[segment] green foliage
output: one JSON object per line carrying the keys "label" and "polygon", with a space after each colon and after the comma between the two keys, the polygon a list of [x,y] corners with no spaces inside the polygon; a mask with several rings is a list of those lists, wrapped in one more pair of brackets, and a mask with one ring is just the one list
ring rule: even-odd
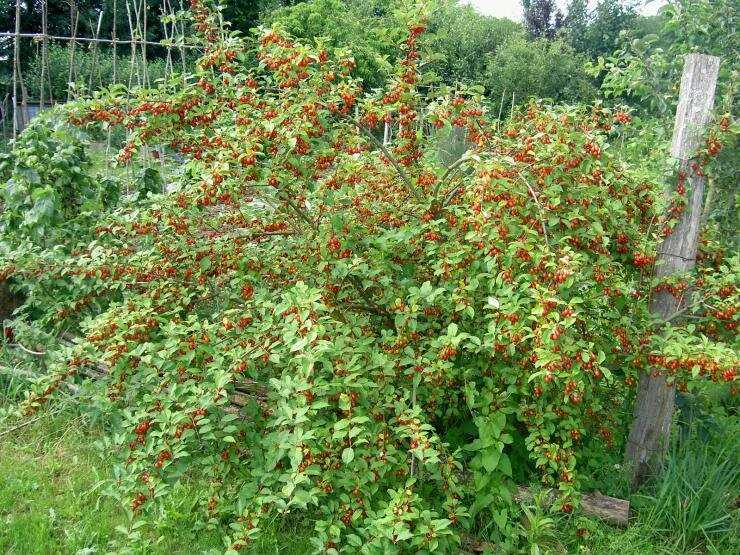
{"label": "green foliage", "polygon": [[[380,86],[387,81],[396,58],[396,46],[404,32],[403,25],[398,18],[399,8],[403,3],[396,0],[376,0],[369,2],[330,0],[313,0],[265,14],[262,21],[265,25],[276,25],[293,36],[305,39],[328,37],[330,46],[350,49],[357,66],[355,73],[368,88]],[[511,36],[522,32],[521,25],[510,20],[483,16],[471,7],[452,0],[436,0],[430,4],[428,24],[430,36],[426,46],[427,69],[444,83],[450,85],[461,82],[479,84],[483,82],[488,58]]]}
{"label": "green foliage", "polygon": [[91,164],[83,145],[83,132],[68,124],[59,109],[44,112],[34,120],[12,145],[9,153],[0,154],[0,174],[3,182],[0,186],[0,195],[4,207],[2,215],[3,242],[7,248],[26,238],[44,246],[59,240],[70,231],[64,224],[80,215],[84,211],[99,209],[116,194],[104,185],[95,181],[90,174]]}
{"label": "green foliage", "polygon": [[605,72],[602,89],[605,95],[615,97],[629,97],[646,105],[655,115],[673,114],[677,100],[684,55],[693,52],[719,56],[721,60],[718,93],[725,111],[729,111],[735,102],[733,76],[737,71],[738,36],[735,31],[737,2],[733,0],[673,0],[663,10],[661,15],[663,23],[657,33],[634,39],[629,32],[623,35],[623,46],[611,56],[600,59],[593,69],[595,73]]}
{"label": "green foliage", "polygon": [[[3,522],[3,529],[0,533],[0,549],[5,553],[25,553],[78,552],[86,548],[105,547],[111,531],[120,521],[120,511],[110,499],[99,499],[99,488],[104,479],[101,467],[91,444],[97,434],[81,425],[81,420],[57,413],[46,415],[42,421],[11,434],[0,437],[0,516]],[[6,428],[0,425],[0,433]]]}
{"label": "green foliage", "polygon": [[556,527],[558,523],[556,518],[549,514],[546,508],[547,493],[540,492],[534,495],[531,505],[526,503],[522,506],[522,515],[518,530],[521,540],[524,545],[531,555],[538,555],[543,552],[547,553],[560,547],[558,540]]}
{"label": "green foliage", "polygon": [[572,0],[568,9],[568,16],[566,20],[565,30],[571,43],[576,51],[587,54],[590,58],[611,53],[615,50],[620,32],[633,29],[636,25],[638,17],[634,5],[631,3],[618,0],[599,0],[591,11],[587,11],[587,3],[583,0]]}
{"label": "green foliage", "polygon": [[593,98],[596,92],[584,68],[585,58],[578,54],[565,42],[561,40],[550,41],[543,39],[531,41],[519,36],[514,36],[506,41],[502,47],[490,58],[486,72],[485,83],[487,94],[494,108],[498,108],[502,98],[504,114],[510,110],[513,95],[514,103],[521,104],[532,98],[549,98],[556,102],[586,102]]}
{"label": "green foliage", "polygon": [[[95,444],[105,431],[70,401],[65,407],[44,413],[39,420],[14,432],[4,433],[19,423],[13,420],[0,422],[0,485],[0,515],[3,525],[0,535],[0,551],[10,554],[87,553],[105,552],[111,548],[110,541],[117,527],[127,528],[130,524],[114,499],[105,493],[105,485],[111,472],[105,453],[99,451]],[[224,551],[220,532],[197,529],[197,515],[193,510],[194,492],[201,484],[186,481],[176,490],[164,506],[158,522],[145,536],[146,548],[133,553],[166,554],[211,553]],[[270,525],[261,539],[246,552],[253,555],[278,554],[299,555],[309,552],[310,530],[300,523],[288,522],[282,526]],[[0,411],[8,400],[0,389]]]}
{"label": "green foliage", "polygon": [[431,12],[429,24],[431,57],[429,67],[447,84],[462,82],[477,84],[483,83],[488,58],[498,50],[510,36],[522,34],[523,30],[521,25],[510,20],[483,16],[470,6],[461,4],[452,0],[442,0]]}
{"label": "green foliage", "polygon": [[588,30],[589,18],[588,4],[587,0],[570,0],[568,4],[566,13],[565,30],[569,36],[570,42],[577,51],[582,52],[586,51],[586,34]]}
{"label": "green foliage", "polygon": [[[665,128],[663,133],[667,138],[672,130],[685,54],[696,52],[720,56],[720,68],[715,103],[718,112],[735,113],[737,105],[735,83],[738,70],[738,36],[735,29],[737,18],[737,0],[673,0],[662,10],[656,34],[644,34],[638,31],[624,33],[621,48],[606,58],[600,57],[590,70],[593,75],[603,77],[601,90],[605,97],[630,102],[642,113],[655,119],[651,126],[660,125]],[[726,121],[732,133],[721,151],[714,153],[706,212],[720,227],[720,235],[727,246],[734,249],[737,243],[738,205],[736,178],[738,170],[738,149],[737,128]]]}
{"label": "green foliage", "polygon": [[38,247],[51,248],[57,245],[68,253],[75,241],[88,238],[93,224],[101,215],[119,204],[124,193],[130,202],[137,195],[162,192],[163,184],[159,169],[149,163],[131,168],[127,173],[116,172],[107,159],[103,166],[93,164],[93,139],[104,134],[94,129],[92,135],[69,123],[69,111],[74,109],[74,102],[41,112],[10,146],[10,151],[0,154],[0,196],[4,209],[0,218],[2,233],[2,247],[6,253],[27,241]]}
{"label": "green foliage", "polygon": [[260,20],[272,11],[280,8],[300,3],[301,0],[251,0],[247,2],[236,0],[225,0],[223,15],[231,25],[232,29],[241,31],[246,36],[250,30],[259,26]]}
{"label": "green foliage", "polygon": [[[116,80],[112,79],[114,62],[112,52],[108,49],[103,49],[95,54],[83,45],[76,50],[72,78],[75,96],[116,84],[137,86],[139,80],[136,65],[132,66],[130,56],[119,53],[116,62]],[[66,101],[68,88],[69,76],[70,48],[56,44],[50,44],[48,50],[48,66],[44,77],[46,84],[44,94],[46,103],[53,99],[56,103]],[[30,59],[24,75],[29,97],[37,102],[40,98],[42,67],[42,59],[39,53]],[[161,59],[151,59],[145,67],[152,84],[165,77],[165,61]],[[138,72],[143,76],[144,66],[139,64]]]}
{"label": "green foliage", "polygon": [[[584,59],[577,56],[559,41],[553,47],[537,41],[530,44],[525,38],[522,26],[509,20],[483,16],[471,7],[451,0],[437,0],[430,3],[428,27],[429,37],[424,46],[426,81],[437,79],[448,86],[460,83],[487,85],[490,100],[498,105],[503,88],[516,92],[516,98],[522,101],[530,96],[572,101],[578,98],[588,101],[593,95],[581,66]],[[361,78],[367,89],[377,87],[386,82],[396,59],[396,45],[402,37],[403,27],[399,19],[399,8],[403,3],[396,0],[376,0],[372,2],[329,0],[313,0],[265,14],[262,21],[266,25],[276,25],[293,36],[305,39],[327,37],[329,46],[349,49],[357,65],[354,74]],[[490,67],[495,67],[493,74],[502,84],[490,87]],[[549,67],[558,67],[554,79]],[[530,48],[536,53],[534,60],[530,60]]]}
{"label": "green foliage", "polygon": [[[104,494],[105,481],[111,470],[104,453],[99,452],[94,442],[106,432],[78,408],[68,406],[61,410],[57,409],[39,415],[41,419],[12,433],[0,436],[0,516],[5,524],[0,536],[0,549],[9,553],[33,553],[78,552],[82,549],[108,550],[112,529],[126,523],[126,519],[114,500]],[[628,528],[623,531],[583,517],[566,518],[549,512],[535,494],[532,504],[524,504],[514,520],[512,535],[502,543],[473,542],[477,547],[501,552],[544,553],[576,553],[639,555],[650,553],[669,555],[678,551],[684,528],[678,525],[667,530],[666,521],[654,520],[671,508],[668,502],[659,510],[656,494],[669,484],[651,486],[630,501],[636,510]],[[218,531],[197,530],[193,527],[199,516],[192,502],[193,492],[205,485],[191,480],[169,498],[156,527],[148,533],[146,553],[185,553],[217,551],[223,547]],[[283,526],[271,525],[247,553],[254,554],[302,554],[310,552],[310,526],[305,515],[296,515]],[[700,543],[693,544],[695,552],[733,553],[737,551],[737,509],[730,511],[730,533],[713,535],[708,545],[699,533]],[[730,421],[722,422],[709,439],[697,433],[670,451],[669,457],[682,452],[692,456],[707,450],[709,444],[727,442]],[[709,455],[699,470],[704,475],[717,476],[710,464],[725,468],[732,459]],[[12,401],[0,384],[0,412]],[[0,420],[0,434],[19,424],[14,420]],[[681,493],[695,507],[696,495],[689,490]],[[476,538],[489,539],[488,530],[476,530]],[[680,458],[668,462],[670,468],[684,465]],[[2,364],[6,367],[13,362],[3,357]],[[717,505],[712,497],[706,510]],[[721,402],[712,396],[710,406]],[[692,484],[698,483],[694,477],[688,477]],[[708,451],[721,452],[722,446]],[[496,526],[488,521],[488,529]],[[706,490],[702,484],[696,490]]]}
{"label": "green foliage", "polygon": [[310,0],[289,7],[285,7],[266,14],[262,21],[264,25],[283,29],[292,36],[302,39],[328,38],[327,46],[342,49],[349,49],[356,64],[355,74],[368,89],[383,85],[391,72],[396,53],[396,45],[402,37],[404,30],[402,24],[394,15],[394,10],[400,3],[395,0]]}
{"label": "green foliage", "polygon": [[734,551],[727,542],[733,531],[737,531],[736,496],[740,483],[740,463],[737,456],[740,433],[736,425],[714,433],[709,441],[696,438],[694,427],[690,437],[674,443],[665,464],[662,475],[649,495],[637,499],[637,509],[654,534],[677,552],[691,552],[699,548],[706,547],[717,553]]}

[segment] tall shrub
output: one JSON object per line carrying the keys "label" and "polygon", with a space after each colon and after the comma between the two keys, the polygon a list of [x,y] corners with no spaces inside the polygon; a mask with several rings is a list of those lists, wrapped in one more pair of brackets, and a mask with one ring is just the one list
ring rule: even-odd
{"label": "tall shrub", "polygon": [[[60,355],[62,362],[31,390],[21,409],[27,414],[38,410],[64,381],[83,374],[91,363],[106,366],[104,403],[119,423],[104,447],[116,460],[115,489],[131,515],[125,541],[136,541],[144,519],[155,518],[162,498],[183,477],[202,476],[207,485],[197,492],[203,526],[230,522],[227,545],[237,551],[258,535],[265,520],[301,510],[315,522],[316,551],[452,551],[478,515],[493,520],[501,536],[512,531],[508,516],[514,473],[561,488],[560,509],[573,511],[583,463],[594,453],[619,447],[619,406],[647,359],[682,384],[692,374],[733,382],[738,355],[726,344],[737,314],[712,314],[716,343],[681,328],[655,338],[647,309],[654,247],[672,222],[659,220],[660,194],[639,170],[613,157],[608,143],[630,115],[594,107],[551,109],[533,102],[500,131],[473,97],[463,91],[430,99],[421,93],[419,69],[425,19],[415,8],[404,15],[408,23],[392,78],[385,89],[365,95],[351,75],[353,61],[337,52],[311,47],[269,29],[261,35],[257,69],[250,70],[243,42],[220,29],[218,15],[200,0],[192,0],[195,23],[206,47],[196,79],[176,91],[163,87],[134,99],[114,94],[74,110],[69,120],[76,125],[124,125],[134,133],[117,158],[130,161],[144,144],[166,144],[184,160],[179,190],[100,221],[94,241],[80,244],[73,256],[42,264],[31,259],[5,259],[2,273],[25,281],[57,300],[46,308],[51,325],[80,331],[81,341]],[[464,128],[472,149],[451,166],[441,165],[425,125]],[[712,290],[715,308],[737,302],[736,288],[724,289],[727,272],[708,271],[699,290]],[[385,120],[401,127],[394,143],[385,147],[376,136]],[[74,284],[74,294],[51,295]]]}

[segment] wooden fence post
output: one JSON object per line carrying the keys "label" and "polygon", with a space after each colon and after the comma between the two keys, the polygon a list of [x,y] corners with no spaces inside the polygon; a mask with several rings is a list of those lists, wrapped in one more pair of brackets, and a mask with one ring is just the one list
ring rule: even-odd
{"label": "wooden fence post", "polygon": [[[671,234],[659,246],[655,270],[656,278],[683,274],[692,270],[695,264],[698,239],[702,218],[702,204],[706,179],[698,169],[694,160],[711,113],[720,61],[717,57],[700,54],[688,54],[685,59],[670,155],[679,160],[680,179],[685,179],[687,194],[687,204]],[[653,376],[648,372],[640,376],[634,412],[634,416],[626,449],[625,461],[632,474],[632,485],[637,485],[644,478],[651,467],[659,464],[667,449],[675,398],[675,385],[667,384],[664,375]],[[668,320],[681,309],[686,299],[676,299],[668,292],[654,293],[650,308],[651,312],[660,320]]]}

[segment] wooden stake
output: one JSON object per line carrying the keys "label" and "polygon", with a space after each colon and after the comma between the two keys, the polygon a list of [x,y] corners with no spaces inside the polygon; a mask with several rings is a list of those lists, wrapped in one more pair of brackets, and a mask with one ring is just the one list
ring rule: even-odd
{"label": "wooden stake", "polygon": [[[685,60],[674,130],[671,155],[679,161],[679,170],[685,177],[687,188],[687,205],[672,233],[659,246],[654,275],[660,279],[689,272],[694,268],[702,214],[702,203],[705,185],[705,177],[695,170],[694,160],[712,109],[720,61],[717,57],[699,54],[688,54]],[[635,404],[634,417],[626,449],[625,460],[632,473],[632,486],[636,486],[645,478],[650,470],[661,463],[667,448],[675,398],[675,384],[669,383],[663,375],[654,376],[650,373],[643,373],[640,378]],[[684,308],[686,294],[679,300],[666,291],[655,294],[650,307],[651,313],[661,321],[675,320],[675,315]]]}
{"label": "wooden stake", "polygon": [[77,30],[78,26],[79,14],[77,9],[76,0],[70,0],[70,21],[72,33],[70,44],[70,54],[68,80],[67,101],[71,101],[72,91],[72,86],[74,71],[75,50]]}
{"label": "wooden stake", "polygon": [[17,139],[18,129],[17,97],[17,92],[19,77],[19,53],[20,31],[20,0],[16,0],[15,19],[14,55],[13,68],[13,83],[12,87],[13,91],[12,96],[13,110],[12,108],[13,118],[13,139]]}
{"label": "wooden stake", "polygon": [[[186,45],[184,44],[185,38],[185,23],[181,20],[180,31],[180,36],[178,42],[180,46],[180,55],[181,59],[182,73],[183,83],[187,82],[186,81],[186,71],[187,69],[185,55],[185,49]],[[179,0],[180,12],[184,12],[183,0]]]}
{"label": "wooden stake", "polygon": [[48,62],[48,45],[47,30],[48,32],[47,23],[47,0],[42,0],[42,32],[43,36],[42,41],[42,62],[40,82],[40,109],[44,110],[45,98],[46,74]]}
{"label": "wooden stake", "polygon": [[139,40],[140,47],[141,61],[137,61],[141,68],[141,85],[145,87],[150,87],[148,72],[146,49],[147,43],[146,39],[147,19],[147,6],[145,0],[134,0],[133,7],[136,20],[136,33]]}
{"label": "wooden stake", "polygon": [[117,80],[117,0],[113,0],[113,10],[112,33],[111,37],[112,39],[113,63],[113,84],[116,84]]}
{"label": "wooden stake", "polygon": [[164,18],[168,15],[167,11],[169,8],[168,0],[163,0],[163,4],[161,8],[161,15],[164,37],[168,44],[165,62],[165,76],[168,80],[173,73],[172,60],[172,51],[171,40],[174,34],[169,32],[170,28]]}
{"label": "wooden stake", "polygon": [[103,10],[100,11],[93,42],[91,47],[92,57],[92,64],[90,72],[89,83],[88,87],[91,92],[93,88],[93,82],[96,71],[97,70],[99,86],[102,84],[100,69],[98,64],[99,42],[98,40],[102,23],[103,15]]}

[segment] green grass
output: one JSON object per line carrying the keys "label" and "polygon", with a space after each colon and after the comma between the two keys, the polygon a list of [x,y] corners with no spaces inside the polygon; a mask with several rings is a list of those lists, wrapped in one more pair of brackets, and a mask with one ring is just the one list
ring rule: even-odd
{"label": "green grass", "polygon": [[653,531],[670,542],[677,552],[687,552],[703,544],[716,550],[732,531],[733,519],[727,508],[733,504],[738,486],[738,467],[728,457],[729,453],[723,450],[713,454],[708,447],[689,452],[680,458],[670,457],[665,471],[667,479],[663,479],[654,495],[649,497],[650,505],[645,514],[646,521],[652,523]]}
{"label": "green grass", "polygon": [[[109,542],[117,536],[114,528],[127,522],[124,513],[115,502],[102,494],[104,481],[108,476],[109,469],[93,445],[102,432],[73,410],[66,410],[58,414],[44,413],[39,420],[10,433],[0,436],[0,553],[22,555],[60,553],[105,553],[110,549]],[[223,552],[222,531],[194,531],[188,485],[179,489],[168,502],[161,525],[145,532],[148,548],[136,552],[160,554]],[[309,552],[310,530],[299,526],[285,526],[268,529],[249,552],[256,554],[300,554]],[[14,426],[7,422],[0,426],[0,433]]]}
{"label": "green grass", "polygon": [[41,420],[0,438],[0,552],[24,554],[61,552],[74,553],[85,548],[105,548],[111,530],[122,521],[123,515],[118,513],[111,503],[101,499],[96,492],[102,481],[101,466],[92,451],[90,435],[84,436],[79,418],[56,418],[46,414]]}

